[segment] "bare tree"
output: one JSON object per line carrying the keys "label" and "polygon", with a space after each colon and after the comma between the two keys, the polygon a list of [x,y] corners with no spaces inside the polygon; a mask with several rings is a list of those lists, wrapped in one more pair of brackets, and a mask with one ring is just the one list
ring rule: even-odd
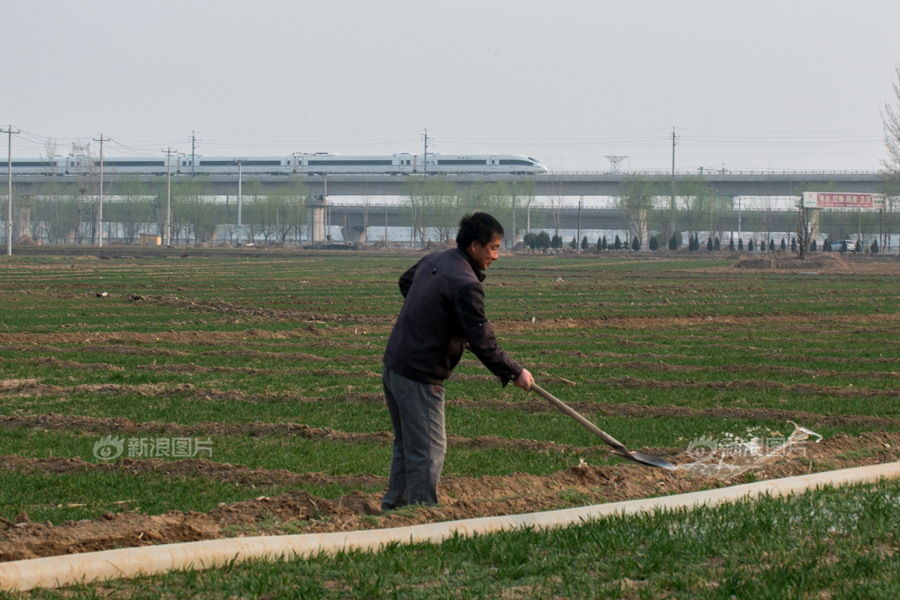
{"label": "bare tree", "polygon": [[75,210],[77,223],[74,229],[74,243],[81,244],[84,238],[84,225],[86,218],[90,219],[91,244],[96,243],[96,212],[99,208],[99,197],[88,195],[88,191],[93,188],[93,184],[97,179],[97,166],[90,152],[90,143],[81,144],[73,143],[72,152],[68,159],[70,163],[68,171],[70,175],[74,175],[78,192],[77,201],[75,205]]}
{"label": "bare tree", "polygon": [[764,242],[768,244],[772,237],[772,233],[774,226],[774,222],[776,215],[774,200],[772,196],[767,195],[760,198],[760,222],[762,226],[763,236]]}
{"label": "bare tree", "polygon": [[532,178],[528,178],[521,182],[513,182],[509,190],[511,195],[512,207],[512,235],[514,244],[518,237],[518,232],[525,231],[529,224],[530,210],[534,204],[536,199],[536,181]]}
{"label": "bare tree", "polygon": [[620,195],[616,199],[616,205],[618,209],[629,222],[629,239],[637,238],[641,246],[649,241],[648,223],[654,216],[657,209],[657,199],[663,191],[658,182],[644,178],[638,175],[630,178],[622,183]]}
{"label": "bare tree", "polygon": [[884,224],[883,223],[885,238],[882,247],[892,251],[892,245],[891,241],[895,231],[900,234],[900,207],[900,180],[889,180],[884,182],[884,190],[887,202],[883,212]]}
{"label": "bare tree", "polygon": [[442,243],[450,237],[452,230],[458,226],[460,215],[460,200],[458,188],[456,184],[448,180],[444,174],[430,178],[424,183],[423,204],[425,213],[432,228],[436,230],[437,242]]}
{"label": "bare tree", "polygon": [[202,195],[203,190],[208,186],[208,182],[201,177],[178,181],[173,190],[173,196],[178,198],[177,209],[173,213],[178,217],[176,223],[186,226],[187,230],[193,235],[195,243],[207,242],[215,238],[218,227],[218,210],[212,199]]}
{"label": "bare tree", "polygon": [[288,185],[275,191],[271,196],[275,205],[275,232],[281,243],[286,244],[287,238],[294,234],[299,241],[299,234],[306,219],[306,207],[310,189],[298,177]]}
{"label": "bare tree", "polygon": [[414,175],[410,175],[405,181],[403,186],[406,199],[406,203],[409,210],[409,215],[411,231],[411,244],[416,236],[420,241],[424,245],[427,229],[425,217],[425,188],[427,180],[424,176]]}
{"label": "bare tree", "polygon": [[144,224],[150,220],[150,201],[143,188],[143,184],[138,176],[131,176],[122,182],[120,192],[120,201],[118,205],[119,213],[119,221],[122,225],[125,240],[130,244],[134,244]]}
{"label": "bare tree", "polygon": [[510,226],[513,219],[513,197],[506,182],[502,181],[495,182],[478,182],[471,187],[464,206],[465,212],[482,211],[489,213],[502,223],[506,224],[507,236],[513,233]]}
{"label": "bare tree", "polygon": [[567,198],[562,194],[561,183],[551,182],[550,187],[550,193],[548,199],[550,211],[550,215],[555,235],[559,237],[559,233],[561,222],[561,211]]}
{"label": "bare tree", "polygon": [[68,234],[75,226],[73,196],[71,187],[66,185],[60,177],[55,159],[57,155],[57,148],[55,140],[49,139],[45,144],[44,165],[50,173],[49,181],[38,186],[34,199],[31,222],[32,238],[36,240],[46,235],[49,242],[64,243]]}
{"label": "bare tree", "polygon": [[883,125],[884,140],[888,155],[882,162],[893,180],[900,181],[900,64],[895,68],[894,79],[892,84],[894,95],[894,106],[886,102],[881,113]]}
{"label": "bare tree", "polygon": [[264,195],[261,182],[257,179],[253,179],[243,184],[241,226],[247,229],[248,234],[246,242],[242,241],[238,231],[238,244],[255,243],[260,234],[267,240],[270,234],[267,230],[274,221],[274,214],[270,217],[265,195]]}
{"label": "bare tree", "polygon": [[702,175],[694,177],[687,177],[679,181],[677,188],[682,207],[681,214],[682,220],[688,231],[690,236],[697,236],[703,227],[711,226],[714,221],[713,216],[718,206],[716,193]]}
{"label": "bare tree", "polygon": [[797,235],[797,241],[799,254],[798,255],[799,259],[805,259],[809,247],[811,230],[809,210],[803,206],[802,197],[798,203],[798,223],[796,231]]}

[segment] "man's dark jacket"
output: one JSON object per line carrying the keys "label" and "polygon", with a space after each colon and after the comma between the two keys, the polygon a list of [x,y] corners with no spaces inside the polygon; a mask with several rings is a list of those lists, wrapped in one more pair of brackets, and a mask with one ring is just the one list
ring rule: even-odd
{"label": "man's dark jacket", "polygon": [[401,276],[399,286],[405,300],[388,342],[384,357],[384,364],[393,371],[408,378],[425,383],[443,383],[459,361],[467,343],[469,348],[489,370],[499,377],[504,385],[518,377],[524,369],[498,346],[491,324],[485,315],[483,280],[485,276],[465,250],[458,248],[434,253],[425,257]]}

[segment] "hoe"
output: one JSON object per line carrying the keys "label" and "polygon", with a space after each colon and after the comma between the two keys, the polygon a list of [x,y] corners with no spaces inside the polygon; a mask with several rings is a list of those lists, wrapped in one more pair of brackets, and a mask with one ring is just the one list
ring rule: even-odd
{"label": "hoe", "polygon": [[674,471],[675,466],[666,460],[643,453],[630,451],[620,442],[600,429],[576,411],[546,391],[536,384],[532,384],[531,389],[547,400],[557,408],[575,420],[590,431],[599,437],[608,445],[614,449],[614,453],[627,459],[642,464]]}

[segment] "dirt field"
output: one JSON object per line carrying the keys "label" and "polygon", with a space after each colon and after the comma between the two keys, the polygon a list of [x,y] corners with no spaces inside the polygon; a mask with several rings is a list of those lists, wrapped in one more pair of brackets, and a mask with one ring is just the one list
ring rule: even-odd
{"label": "dirt field", "polygon": [[[358,488],[384,488],[386,475],[368,474],[337,477],[321,473],[255,468],[205,460],[122,459],[112,463],[91,462],[75,457],[34,458],[6,453],[0,456],[0,471],[39,474],[70,474],[106,471],[137,475],[155,472],[174,479],[191,476],[249,486],[286,485],[296,492],[223,504],[205,513],[174,511],[150,516],[130,509],[139,499],[121,498],[121,511],[72,523],[32,522],[24,509],[15,521],[0,518],[0,561],[135,546],[252,535],[304,532],[345,531],[561,508],[560,493],[578,497],[583,504],[609,502],[694,491],[730,484],[718,479],[648,468],[623,461],[610,466],[579,465],[545,476],[526,474],[476,477],[445,476],[440,485],[440,506],[379,515],[380,493],[357,492],[334,499],[314,497],[303,488],[333,483]],[[5,359],[36,367],[115,373],[123,368],[111,363],[67,359],[67,353],[80,351],[73,345],[91,343],[93,351],[147,358],[139,368],[155,373],[252,375],[265,370],[258,367],[208,367],[189,361],[157,365],[153,357],[178,358],[179,344],[201,341],[212,347],[227,343],[229,356],[265,359],[265,351],[236,347],[251,330],[255,339],[278,339],[286,334],[253,328],[255,323],[318,322],[385,335],[392,323],[393,316],[350,317],[318,310],[286,309],[150,293],[117,299],[201,315],[224,316],[246,326],[242,331],[161,330],[156,332],[84,331],[37,333],[0,331]],[[706,417],[796,421],[807,427],[857,425],[870,431],[860,436],[836,435],[801,448],[752,473],[756,480],[900,460],[900,419],[874,414],[819,414],[814,411],[730,406],[708,408],[634,403],[573,402],[573,409],[598,414],[639,418]],[[897,371],[866,372],[866,358],[855,363],[852,371],[784,364],[774,355],[767,372],[802,377],[805,383],[784,383],[758,378],[759,368],[737,365],[711,368],[732,375],[728,382],[655,379],[653,373],[699,374],[712,369],[647,356],[618,361],[617,366],[642,373],[642,377],[606,377],[587,382],[637,390],[762,389],[848,399],[871,398],[897,399]],[[22,411],[0,415],[0,430],[25,428],[46,432],[71,431],[130,434],[290,436],[347,443],[373,443],[389,447],[390,432],[354,433],[296,423],[253,422],[247,423],[209,422],[187,425],[171,422],[139,422],[126,418]],[[141,394],[184,393],[221,394],[223,401],[261,402],[261,398],[236,390],[194,387],[187,381],[168,388],[154,384],[77,383],[70,386],[25,377],[0,380],[1,397],[35,399],[84,392],[108,392]],[[498,332],[586,330],[611,325],[636,331],[695,324],[708,316],[609,316],[538,319],[495,318]],[[889,277],[900,275],[897,260],[860,262],[833,255],[802,263],[787,257],[742,258],[717,270],[718,274],[773,270]],[[743,328],[781,323],[785,332],[845,321],[856,327],[897,328],[897,313],[858,315],[718,315],[711,318],[719,324]],[[486,435],[468,438],[450,434],[450,447],[521,449],[537,453],[578,455],[585,449],[551,442]],[[327,360],[313,353],[295,352],[292,358],[342,377],[377,378],[373,370],[342,367],[341,359]],[[553,410],[534,394],[523,401],[479,400],[479,408],[535,414]],[[814,384],[816,378],[861,376],[890,380],[881,390]],[[682,465],[695,460],[684,447],[636,448]],[[379,405],[383,400],[376,392],[348,392],[343,401]],[[31,291],[29,300],[66,292]],[[455,400],[455,406],[465,408],[467,400]],[[591,360],[576,353],[571,360]],[[487,376],[459,375],[460,380]],[[167,347],[148,347],[149,340]],[[846,364],[840,355],[832,364]]]}

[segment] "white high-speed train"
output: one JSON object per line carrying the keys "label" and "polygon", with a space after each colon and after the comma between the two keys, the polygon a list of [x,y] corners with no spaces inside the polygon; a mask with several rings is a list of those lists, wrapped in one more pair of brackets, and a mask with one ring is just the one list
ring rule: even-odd
{"label": "white high-speed train", "polygon": [[[236,173],[278,175],[306,174],[311,175],[354,174],[484,174],[496,173],[517,174],[545,174],[548,170],[539,160],[521,155],[459,155],[439,154],[345,155],[326,153],[296,153],[286,156],[257,156],[253,157],[225,156],[216,157],[180,155],[173,158],[170,166],[172,174],[225,174]],[[50,158],[12,158],[12,170],[15,175],[76,175],[96,171],[99,167],[99,160],[82,156],[57,156]],[[167,174],[167,156],[157,157],[131,157],[103,158],[103,168],[106,173]]]}

